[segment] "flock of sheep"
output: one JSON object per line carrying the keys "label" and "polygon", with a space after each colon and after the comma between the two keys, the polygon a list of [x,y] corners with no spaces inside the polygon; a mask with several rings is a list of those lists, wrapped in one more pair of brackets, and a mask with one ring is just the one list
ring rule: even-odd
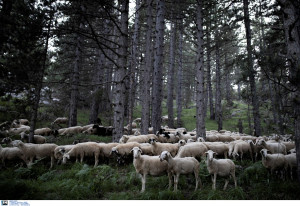
{"label": "flock of sheep", "polygon": [[[174,129],[165,127],[154,133],[149,127],[149,134],[145,135],[140,135],[137,126],[140,120],[138,117],[132,124],[133,131],[129,135],[128,124],[124,129],[125,134],[118,143],[80,142],[75,142],[71,145],[58,145],[51,143],[47,143],[47,135],[61,136],[81,133],[90,134],[106,135],[111,133],[112,128],[92,124],[90,125],[65,128],[55,130],[48,128],[35,129],[33,143],[28,143],[29,122],[24,119],[16,120],[9,124],[7,122],[0,124],[1,134],[6,136],[2,140],[2,144],[6,144],[7,147],[0,146],[0,156],[3,167],[6,161],[18,160],[30,167],[35,159],[50,158],[50,169],[56,164],[66,164],[67,161],[83,162],[87,158],[93,158],[95,168],[100,162],[107,162],[112,157],[116,157],[118,162],[125,164],[132,161],[136,171],[141,176],[142,186],[141,192],[145,192],[146,178],[147,175],[155,176],[168,175],[170,189],[174,180],[174,191],[177,191],[178,183],[180,175],[193,174],[195,177],[195,190],[202,187],[201,180],[199,176],[199,161],[205,160],[208,171],[212,178],[212,189],[216,189],[216,180],[217,176],[227,177],[223,189],[226,190],[229,181],[229,177],[232,177],[236,188],[237,182],[235,174],[236,165],[230,158],[242,161],[245,156],[256,162],[261,156],[263,166],[270,170],[271,174],[280,174],[283,178],[289,170],[291,179],[293,176],[293,171],[296,167],[296,163],[295,144],[288,135],[282,136],[275,135],[268,137],[264,136],[260,137],[256,137],[224,130],[219,131],[212,130],[206,132],[206,139],[197,136],[195,131],[187,132],[186,128],[180,128]],[[66,124],[68,120],[67,118],[58,118],[51,124]],[[13,140],[6,135],[20,135],[20,140]]]}

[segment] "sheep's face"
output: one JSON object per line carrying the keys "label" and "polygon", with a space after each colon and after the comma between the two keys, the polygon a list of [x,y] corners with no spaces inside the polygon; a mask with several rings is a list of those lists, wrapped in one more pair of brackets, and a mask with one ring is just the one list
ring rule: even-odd
{"label": "sheep's face", "polygon": [[199,142],[205,142],[204,138],[200,137],[196,140]]}
{"label": "sheep's face", "polygon": [[168,153],[170,152],[166,151],[163,151],[159,157],[161,162],[165,160],[168,160]]}
{"label": "sheep's face", "polygon": [[157,141],[153,138],[150,138],[149,143],[151,144],[153,144]]}
{"label": "sheep's face", "polygon": [[68,158],[69,159],[70,159],[70,155],[69,154],[65,154],[63,155],[63,159],[62,163],[65,164],[66,164]]}
{"label": "sheep's face", "polygon": [[266,157],[267,153],[268,150],[266,149],[262,149],[260,152],[262,156],[262,157]]}
{"label": "sheep's face", "polygon": [[180,146],[184,146],[186,144],[185,140],[181,140],[178,142]]}
{"label": "sheep's face", "polygon": [[118,151],[116,147],[113,147],[111,151],[111,154],[118,154]]}
{"label": "sheep's face", "polygon": [[206,152],[207,158],[208,161],[212,161],[214,157],[214,154],[217,154],[211,150],[210,150]]}
{"label": "sheep's face", "polygon": [[134,159],[135,159],[139,158],[142,152],[142,151],[139,147],[135,147],[131,150],[133,153],[133,155]]}

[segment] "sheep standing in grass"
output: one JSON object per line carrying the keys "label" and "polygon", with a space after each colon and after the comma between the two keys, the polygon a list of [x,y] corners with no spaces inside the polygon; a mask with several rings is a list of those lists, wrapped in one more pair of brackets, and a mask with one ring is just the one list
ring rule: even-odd
{"label": "sheep standing in grass", "polygon": [[[249,153],[252,161],[253,161],[253,157],[251,147],[249,143],[244,141],[240,142],[239,142],[234,145],[234,149],[232,153],[232,154],[235,160],[236,156],[240,156],[240,157],[242,161],[243,155],[244,154],[245,154]],[[252,141],[251,139],[250,141]]]}
{"label": "sheep standing in grass", "polygon": [[149,142],[152,146],[152,151],[153,155],[159,155],[164,151],[168,151],[174,156],[176,155],[180,147],[184,145],[185,143],[185,141],[184,140],[179,142],[175,144],[167,143],[161,143],[156,141],[156,139],[152,138],[149,141]]}
{"label": "sheep standing in grass", "polygon": [[265,149],[262,149],[260,152],[262,156],[262,162],[263,166],[269,170],[270,170],[271,174],[272,175],[274,171],[280,170],[282,178],[283,178],[283,172],[287,167],[287,163],[284,155],[280,153],[272,154],[268,154],[267,151],[269,150]]}
{"label": "sheep standing in grass", "polygon": [[211,150],[215,152],[219,155],[224,155],[224,156],[227,160],[227,156],[229,149],[228,145],[222,142],[206,142],[202,143],[205,144],[207,146],[208,150]]}
{"label": "sheep standing in grass", "polygon": [[75,126],[73,127],[65,128],[65,130],[61,133],[62,137],[63,135],[74,134],[78,134],[82,132],[83,128],[84,127],[79,126]]}
{"label": "sheep standing in grass", "polygon": [[141,155],[142,151],[139,147],[135,147],[132,149],[133,155],[133,164],[137,173],[141,175],[142,187],[141,192],[145,192],[146,176],[148,175],[155,176],[159,176],[163,175],[168,174],[169,180],[169,190],[172,184],[172,176],[170,172],[168,170],[168,163],[166,162],[161,162],[159,158],[159,156],[155,156]]}
{"label": "sheep standing in grass", "polygon": [[[46,138],[40,135],[34,135],[33,138],[33,142],[31,143],[40,144],[44,144],[46,142]],[[22,141],[26,143],[30,142],[29,141],[29,135],[23,132],[20,134],[20,136]]]}
{"label": "sheep standing in grass", "polygon": [[195,143],[190,143],[185,145],[181,147],[180,148],[176,156],[176,157],[180,158],[187,157],[193,157],[198,159],[200,160],[202,159],[200,158],[204,156],[206,151],[208,151],[208,149],[207,147],[204,143],[200,142],[193,142]]}
{"label": "sheep standing in grass", "polygon": [[54,156],[56,160],[57,158],[57,162],[59,165],[63,159],[63,155],[71,150],[75,145],[74,144],[72,145],[65,145],[57,146],[54,151]]}
{"label": "sheep standing in grass", "polygon": [[0,147],[0,158],[3,165],[4,166],[5,166],[5,162],[6,160],[10,160],[10,161],[15,159],[19,159],[24,161],[26,164],[26,160],[23,153],[20,149],[16,147],[2,148],[1,144]]}
{"label": "sheep standing in grass", "polygon": [[98,165],[100,153],[101,153],[101,145],[97,144],[99,143],[91,142],[86,142],[84,143],[79,143],[74,146],[71,150],[63,155],[63,164],[65,164],[68,158],[69,160],[71,156],[72,157],[76,157],[76,162],[78,161],[78,157],[80,157],[80,162],[83,163],[84,156],[85,157],[91,156],[95,158],[95,162],[94,167],[95,167]]}
{"label": "sheep standing in grass", "polygon": [[285,155],[285,159],[287,163],[287,169],[291,170],[290,171],[291,179],[293,179],[293,169],[297,168],[297,164],[296,153],[290,153],[292,154]]}
{"label": "sheep standing in grass", "polygon": [[[235,165],[232,160],[228,159],[216,159],[215,160],[214,155],[216,153],[211,150],[210,150],[206,152],[207,156],[207,160],[206,161],[207,167],[209,174],[213,175],[212,178],[212,184],[213,182],[212,189],[215,190],[216,188],[216,181],[217,175],[221,176],[222,177],[227,177],[231,176],[233,178],[235,185],[235,187],[237,187],[237,183],[235,175]],[[227,179],[226,178],[225,183],[223,190],[226,190],[229,180]]]}
{"label": "sheep standing in grass", "polygon": [[279,153],[283,154],[287,154],[286,151],[286,146],[284,144],[280,143],[268,143],[263,140],[261,140],[256,144],[260,145],[269,151],[270,151],[271,154]]}
{"label": "sheep standing in grass", "polygon": [[129,155],[131,154],[131,150],[135,147],[140,147],[140,143],[134,142],[128,142],[130,143],[120,144],[114,147],[112,147],[111,152],[117,156],[117,160],[119,164],[122,164],[129,161],[130,160],[132,156],[130,158]]}
{"label": "sheep standing in grass", "polygon": [[180,174],[194,174],[195,176],[196,183],[195,187],[195,191],[196,191],[198,187],[198,183],[200,180],[200,186],[202,185],[201,180],[199,177],[199,162],[193,157],[177,158],[173,158],[171,154],[167,151],[163,151],[159,157],[161,162],[162,161],[166,160],[168,164],[168,171],[171,172],[174,178],[174,190],[176,193],[178,184]]}
{"label": "sheep standing in grass", "polygon": [[51,125],[58,124],[68,124],[68,118],[64,117],[59,117],[51,123]]}
{"label": "sheep standing in grass", "polygon": [[28,168],[29,167],[32,165],[34,158],[39,159],[46,157],[50,157],[51,159],[51,164],[50,169],[52,168],[55,160],[54,153],[54,151],[57,146],[56,144],[27,144],[20,141],[19,141],[14,145],[16,146],[21,150],[25,157],[27,164]]}
{"label": "sheep standing in grass", "polygon": [[13,147],[15,143],[16,143],[20,140],[12,140],[12,139],[8,137],[4,137],[6,138],[2,139],[2,144],[5,144],[9,147]]}
{"label": "sheep standing in grass", "polygon": [[34,130],[34,133],[35,135],[48,136],[52,133],[52,130],[49,128],[42,128]]}

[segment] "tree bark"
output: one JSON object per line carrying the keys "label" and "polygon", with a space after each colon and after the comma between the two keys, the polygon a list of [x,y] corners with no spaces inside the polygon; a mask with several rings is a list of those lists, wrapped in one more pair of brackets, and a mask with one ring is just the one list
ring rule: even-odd
{"label": "tree bark", "polygon": [[115,79],[114,102],[113,104],[114,108],[114,115],[113,128],[114,126],[113,135],[113,142],[118,142],[120,138],[121,138],[123,134],[124,122],[124,117],[125,95],[125,78],[127,63],[128,38],[128,18],[129,4],[129,0],[120,0],[121,12],[121,26],[120,37],[119,41],[120,47],[119,52],[118,67],[115,72]]}
{"label": "tree bark", "polygon": [[[82,38],[81,33],[80,35],[78,31],[76,39],[75,58],[72,74],[71,91],[70,103],[69,114],[69,127],[76,126],[77,124],[77,110],[79,95],[79,87],[78,89],[79,81],[79,72],[81,67],[82,53]],[[83,29],[83,21],[82,23],[83,18],[81,15],[79,18],[79,30]],[[81,5],[81,10],[83,10],[83,8]]]}
{"label": "tree bark", "polygon": [[[168,127],[170,128],[174,128],[174,113],[173,108],[174,80],[174,70],[175,60],[176,40],[176,36],[177,28],[176,21],[177,20],[172,20],[175,22],[171,22],[171,32],[170,30],[171,35],[170,40],[170,60],[167,79],[168,84],[167,85],[168,92],[167,93],[167,101],[168,119]],[[173,12],[172,15],[173,19],[174,19],[174,11],[171,12]]]}
{"label": "tree bark", "polygon": [[128,120],[129,126],[128,130],[130,134],[132,130],[133,113],[135,99],[136,87],[136,81],[135,77],[137,69],[138,64],[137,60],[138,52],[139,30],[140,8],[140,0],[136,0],[136,10],[134,24],[134,31],[132,39],[132,43],[131,62],[129,75],[130,77],[130,83],[129,96],[128,115]]}
{"label": "tree bark", "polygon": [[155,132],[159,130],[161,126],[162,103],[163,93],[162,87],[163,79],[162,80],[163,74],[163,55],[164,33],[164,28],[165,24],[164,20],[165,12],[165,1],[163,0],[157,0],[157,6],[156,27],[155,52],[154,55],[154,66],[153,87],[153,92],[152,99],[153,97],[152,106],[152,123],[153,131]]}
{"label": "tree bark", "polygon": [[221,83],[221,74],[220,57],[219,32],[217,27],[216,29],[216,43],[215,47],[216,51],[216,83],[215,106],[215,116],[218,126],[218,131],[222,130],[222,102]]}
{"label": "tree bark", "polygon": [[33,97],[33,104],[31,110],[30,128],[28,141],[30,142],[28,143],[33,143],[34,132],[36,125],[38,110],[39,106],[40,96],[41,90],[43,86],[43,82],[44,74],[46,69],[46,65],[48,49],[50,36],[52,20],[53,20],[53,16],[54,15],[50,14],[50,19],[47,28],[47,33],[45,45],[42,62],[42,66],[40,70],[37,74],[37,84],[35,89],[33,92],[34,96]]}
{"label": "tree bark", "polygon": [[214,105],[213,96],[212,86],[211,79],[211,44],[211,40],[210,33],[211,31],[209,30],[211,28],[211,22],[209,19],[209,29],[208,29],[207,34],[207,86],[209,106],[210,115],[210,119],[213,120],[215,119]]}
{"label": "tree bark", "polygon": [[183,22],[181,19],[180,23],[179,36],[179,43],[178,47],[179,53],[179,59],[177,75],[177,93],[176,97],[177,111],[177,127],[182,127],[182,104],[183,100],[182,95],[183,77],[183,24],[182,26]]}
{"label": "tree bark", "polygon": [[294,91],[292,95],[293,97],[293,103],[295,122],[294,134],[295,138],[296,148],[297,166],[298,180],[300,183],[300,35],[300,10],[299,12],[300,4],[300,0],[277,0],[281,5],[283,13],[283,25],[284,29],[287,48],[287,56],[289,71],[289,81],[290,81]]}
{"label": "tree bark", "polygon": [[244,18],[246,33],[247,44],[248,62],[249,79],[252,102],[253,109],[254,127],[254,135],[256,136],[260,136],[261,134],[260,114],[259,111],[259,102],[256,90],[255,78],[255,74],[256,72],[253,67],[252,51],[251,38],[250,22],[249,11],[248,6],[249,4],[248,0],[243,0]]}
{"label": "tree bark", "polygon": [[204,69],[203,48],[203,23],[202,8],[202,4],[203,4],[202,0],[197,0],[197,24],[196,22],[197,28],[197,52],[196,73],[196,132],[198,137],[202,137],[206,140],[205,122],[204,105]]}
{"label": "tree bark", "polygon": [[150,87],[151,81],[150,83],[150,78],[152,67],[152,27],[153,23],[152,16],[152,0],[147,0],[147,9],[146,13],[147,17],[147,23],[146,42],[145,61],[145,65],[144,70],[142,73],[142,82],[141,80],[142,86],[143,94],[141,97],[142,109],[141,134],[148,134],[148,130],[150,122]]}

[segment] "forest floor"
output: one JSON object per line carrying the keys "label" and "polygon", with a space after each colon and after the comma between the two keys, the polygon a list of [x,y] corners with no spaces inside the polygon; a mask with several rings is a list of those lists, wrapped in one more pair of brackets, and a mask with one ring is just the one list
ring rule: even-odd
{"label": "forest floor", "polygon": [[[134,168],[131,162],[125,165],[117,165],[116,161],[113,157],[108,164],[102,163],[97,167],[93,168],[93,160],[88,160],[83,164],[69,162],[65,165],[55,165],[52,171],[48,169],[50,165],[48,159],[43,159],[35,162],[31,169],[21,166],[11,162],[7,162],[7,168],[0,168],[0,189],[1,199],[34,200],[142,200],[248,200],[300,200],[300,185],[296,178],[282,180],[274,176],[269,176],[267,170],[262,166],[261,161],[253,162],[248,159],[241,161],[234,161],[236,165],[240,165],[236,172],[238,187],[234,188],[233,180],[230,179],[227,190],[223,192],[223,186],[226,179],[217,177],[217,190],[211,190],[212,182],[203,159],[200,164],[200,176],[203,187],[194,192],[195,180],[193,176],[180,176],[180,180],[178,186],[178,192],[173,192],[173,188],[168,189],[168,176],[156,177],[147,176],[146,191],[140,194],[141,185],[141,181]],[[235,109],[230,110],[223,124],[225,129],[232,131],[237,131],[237,122],[238,118],[242,118],[246,129],[247,127],[246,118],[247,107],[244,105],[237,105]],[[106,142],[110,142],[112,137],[102,137],[91,135],[84,135],[80,134],[72,137],[60,138],[52,141],[59,145],[70,144],[76,139],[81,139],[86,138]],[[195,107],[183,110],[183,118],[184,126],[189,130],[195,129]],[[88,117],[86,111],[80,111],[78,121],[81,125],[87,123]],[[206,126],[207,130],[216,129],[216,123],[212,120],[206,120]],[[134,116],[139,118],[139,111],[136,111]],[[45,126],[50,123],[44,122]]]}

